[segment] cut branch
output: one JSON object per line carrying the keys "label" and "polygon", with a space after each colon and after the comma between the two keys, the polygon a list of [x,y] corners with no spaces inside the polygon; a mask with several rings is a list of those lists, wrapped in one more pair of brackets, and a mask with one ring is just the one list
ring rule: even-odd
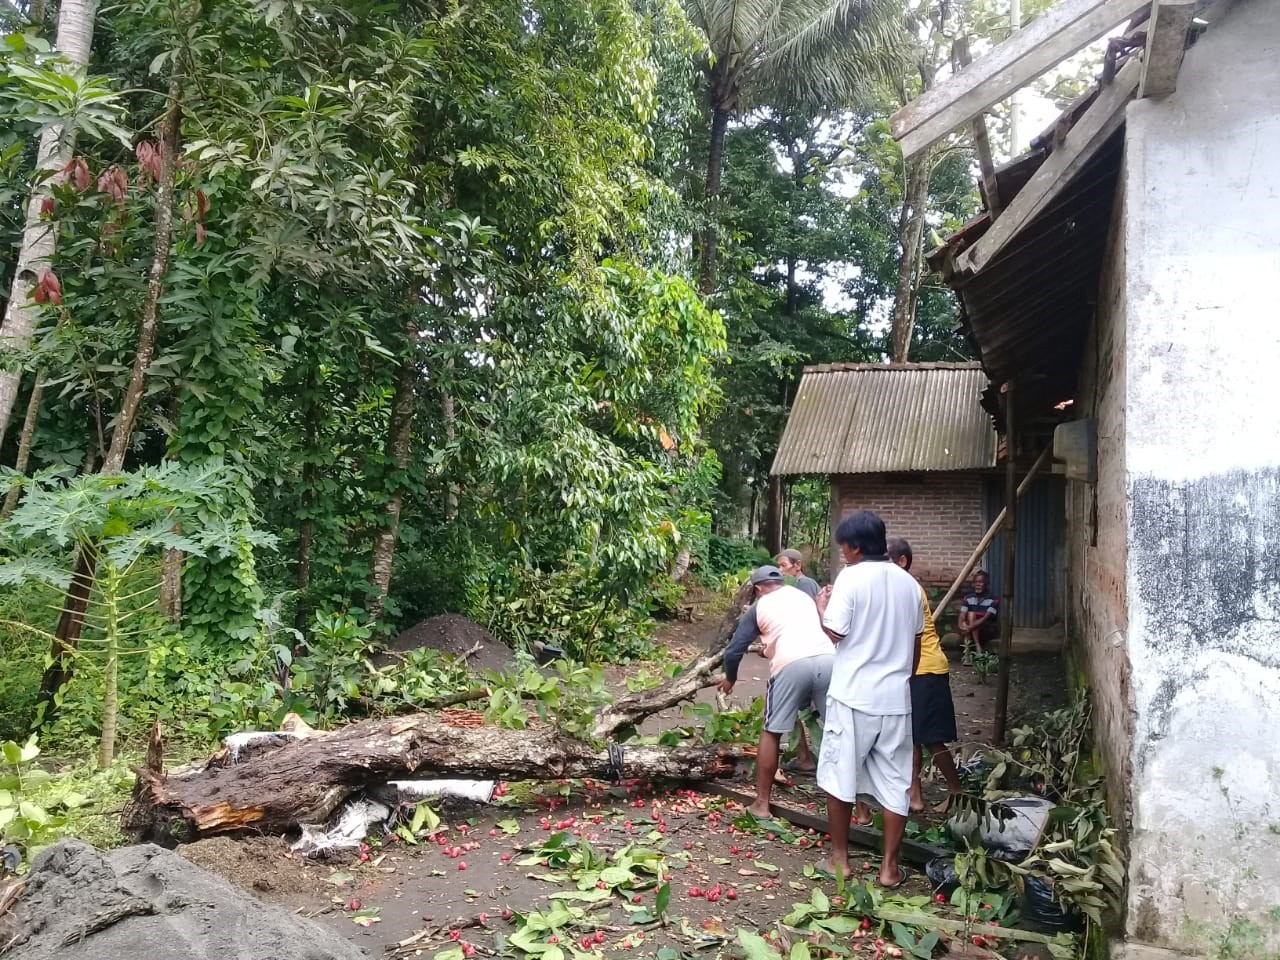
{"label": "cut branch", "polygon": [[603,710],[592,732],[597,738],[609,738],[653,714],[693,698],[699,690],[717,682],[719,670],[723,662],[724,651],[751,596],[751,587],[744,585],[724,615],[708,648],[677,675],[672,682],[662,687],[629,695],[618,700]]}

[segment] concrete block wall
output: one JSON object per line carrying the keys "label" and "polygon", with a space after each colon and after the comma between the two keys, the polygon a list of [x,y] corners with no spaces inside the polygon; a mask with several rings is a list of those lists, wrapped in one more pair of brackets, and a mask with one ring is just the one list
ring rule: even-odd
{"label": "concrete block wall", "polygon": [[[884,519],[890,536],[904,536],[912,544],[913,572],[926,585],[949,585],[985,532],[982,474],[974,472],[850,475],[833,477],[833,518],[835,522],[859,509],[871,509]],[[837,548],[833,547],[831,570],[839,570],[843,563]]]}
{"label": "concrete block wall", "polygon": [[1128,108],[1125,168],[1125,417],[1123,450],[1128,504],[1128,644],[1134,714],[1127,935],[1133,941],[1208,955],[1274,958],[1280,951],[1280,634],[1280,406],[1275,395],[1280,359],[1280,161],[1280,115],[1274,99],[1280,84],[1280,18],[1275,0],[1236,0],[1188,52],[1174,93],[1161,101],[1139,100]]}

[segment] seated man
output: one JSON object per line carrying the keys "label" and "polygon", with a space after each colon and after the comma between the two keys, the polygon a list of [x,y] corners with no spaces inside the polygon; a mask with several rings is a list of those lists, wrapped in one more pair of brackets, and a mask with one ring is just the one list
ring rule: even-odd
{"label": "seated man", "polygon": [[[914,750],[912,780],[909,796],[912,810],[921,811],[924,807],[920,778],[921,766],[921,746],[928,750],[936,767],[946,782],[949,792],[947,800],[932,809],[937,813],[947,813],[953,799],[964,791],[948,743],[957,740],[957,727],[949,680],[949,667],[946,655],[942,650],[929,605],[927,592],[920,586],[925,627],[921,639],[921,651],[919,663],[910,681]],[[888,540],[888,553],[890,561],[910,572],[913,552],[905,538],[895,537]]]}
{"label": "seated man", "polygon": [[[743,615],[724,655],[725,679],[717,686],[722,693],[729,694],[736,683],[740,661],[757,635],[762,639],[763,655],[770,659],[770,677],[766,691],[765,718],[756,764],[756,801],[747,808],[756,817],[768,817],[771,792],[778,767],[782,735],[794,728],[800,711],[812,707],[823,717],[833,658],[833,645],[823,628],[814,601],[799,589],[786,584],[779,568],[764,565],[751,573],[750,582],[757,600]],[[808,753],[808,742],[802,742],[802,752]]]}
{"label": "seated man", "polygon": [[959,627],[965,646],[971,644],[978,653],[983,653],[983,641],[993,641],[996,637],[999,600],[988,593],[989,579],[985,571],[979,570],[974,574],[972,591],[963,598],[959,620]]}
{"label": "seated man", "polygon": [[781,552],[775,559],[776,564],[785,577],[794,578],[794,585],[812,598],[816,598],[820,588],[818,582],[803,573],[803,555],[799,550],[788,549]]}

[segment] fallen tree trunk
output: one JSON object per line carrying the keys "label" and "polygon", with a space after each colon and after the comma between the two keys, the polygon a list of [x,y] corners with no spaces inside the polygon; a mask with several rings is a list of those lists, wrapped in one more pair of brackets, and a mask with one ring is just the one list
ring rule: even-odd
{"label": "fallen tree trunk", "polygon": [[752,597],[752,589],[745,583],[725,613],[711,641],[701,656],[688,665],[669,683],[661,687],[622,697],[602,711],[591,733],[598,738],[610,738],[655,713],[693,698],[699,690],[718,682],[725,649],[735,630],[742,613]]}
{"label": "fallen tree trunk", "polygon": [[150,765],[139,771],[134,797],[124,814],[124,828],[134,839],[171,845],[204,836],[244,831],[286,833],[305,823],[323,823],[349,796],[391,780],[435,777],[488,779],[539,780],[567,777],[668,779],[685,781],[730,776],[746,751],[735,746],[699,747],[614,746],[604,749],[546,728],[521,730],[447,725],[434,716],[417,715],[361,721],[327,732],[313,732],[292,740],[275,740],[229,764],[225,751],[206,764],[164,774]]}

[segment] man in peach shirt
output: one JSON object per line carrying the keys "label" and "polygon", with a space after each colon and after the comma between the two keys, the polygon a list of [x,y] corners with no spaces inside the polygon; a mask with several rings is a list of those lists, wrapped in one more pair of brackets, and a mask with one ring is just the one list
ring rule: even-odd
{"label": "man in peach shirt", "polygon": [[804,592],[786,583],[781,570],[768,564],[754,570],[749,578],[757,600],[743,615],[724,655],[725,677],[718,687],[726,695],[734,688],[741,659],[757,636],[761,639],[764,656],[770,659],[770,677],[766,693],[765,719],[756,764],[756,801],[747,808],[755,816],[768,817],[771,792],[778,766],[782,736],[794,728],[800,710],[812,707],[823,717],[834,654],[832,642],[824,630],[813,600]]}

